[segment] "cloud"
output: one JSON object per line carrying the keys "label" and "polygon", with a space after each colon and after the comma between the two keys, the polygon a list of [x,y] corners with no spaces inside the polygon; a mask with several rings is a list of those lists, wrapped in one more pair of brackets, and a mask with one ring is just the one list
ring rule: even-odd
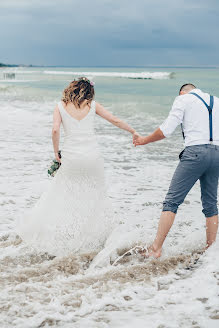
{"label": "cloud", "polygon": [[219,46],[216,41],[219,24],[218,20],[219,4],[217,0],[204,1],[200,0],[183,0],[179,2],[174,0],[138,0],[134,1],[122,0],[94,0],[90,1],[70,0],[31,0],[8,0],[0,3],[0,34],[1,44],[0,61],[53,65],[135,65],[160,64],[167,65],[173,63],[178,65],[186,59],[188,65],[213,63],[211,64],[219,64]]}

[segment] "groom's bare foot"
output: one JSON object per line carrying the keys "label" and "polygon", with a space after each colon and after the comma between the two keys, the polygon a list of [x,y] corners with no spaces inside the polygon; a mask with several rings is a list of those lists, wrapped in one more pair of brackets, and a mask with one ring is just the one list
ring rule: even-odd
{"label": "groom's bare foot", "polygon": [[147,258],[151,257],[158,258],[160,257],[162,253],[162,249],[160,248],[161,249],[156,249],[154,245],[152,243],[152,245],[145,249],[139,251],[139,252],[143,257]]}

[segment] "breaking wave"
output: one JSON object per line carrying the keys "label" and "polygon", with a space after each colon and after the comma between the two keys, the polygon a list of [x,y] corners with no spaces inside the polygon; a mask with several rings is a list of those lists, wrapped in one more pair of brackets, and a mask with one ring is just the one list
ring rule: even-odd
{"label": "breaking wave", "polygon": [[84,72],[64,71],[51,71],[47,70],[43,72],[45,73],[43,74],[54,75],[72,75],[79,76],[100,77],[112,77],[119,78],[138,79],[168,79],[173,77],[173,73],[171,72]]}
{"label": "breaking wave", "polygon": [[39,71],[40,70],[33,71],[35,70],[21,70],[16,68],[16,69],[5,70],[1,72],[4,73],[14,73],[19,75],[20,74],[35,74],[56,75],[68,75],[79,76],[100,77],[122,78],[131,79],[169,79],[173,77],[175,73],[171,72],[149,72],[145,71],[141,72],[94,72],[90,71],[90,72],[82,71],[78,72],[74,71],[49,70]]}

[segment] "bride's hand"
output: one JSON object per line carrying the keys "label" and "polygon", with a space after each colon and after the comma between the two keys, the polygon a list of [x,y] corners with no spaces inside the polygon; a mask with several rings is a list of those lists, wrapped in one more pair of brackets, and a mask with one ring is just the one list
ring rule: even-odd
{"label": "bride's hand", "polygon": [[60,158],[58,153],[55,153],[55,158],[60,164],[61,162],[61,158]]}

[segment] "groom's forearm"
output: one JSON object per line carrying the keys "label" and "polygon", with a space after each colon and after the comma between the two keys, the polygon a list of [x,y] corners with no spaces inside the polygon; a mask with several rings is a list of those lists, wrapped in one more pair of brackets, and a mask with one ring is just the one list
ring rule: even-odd
{"label": "groom's forearm", "polygon": [[144,142],[145,140],[145,144],[148,144],[149,143],[158,141],[164,139],[165,137],[163,133],[159,127],[158,129],[156,129],[153,133],[148,136],[146,136]]}

